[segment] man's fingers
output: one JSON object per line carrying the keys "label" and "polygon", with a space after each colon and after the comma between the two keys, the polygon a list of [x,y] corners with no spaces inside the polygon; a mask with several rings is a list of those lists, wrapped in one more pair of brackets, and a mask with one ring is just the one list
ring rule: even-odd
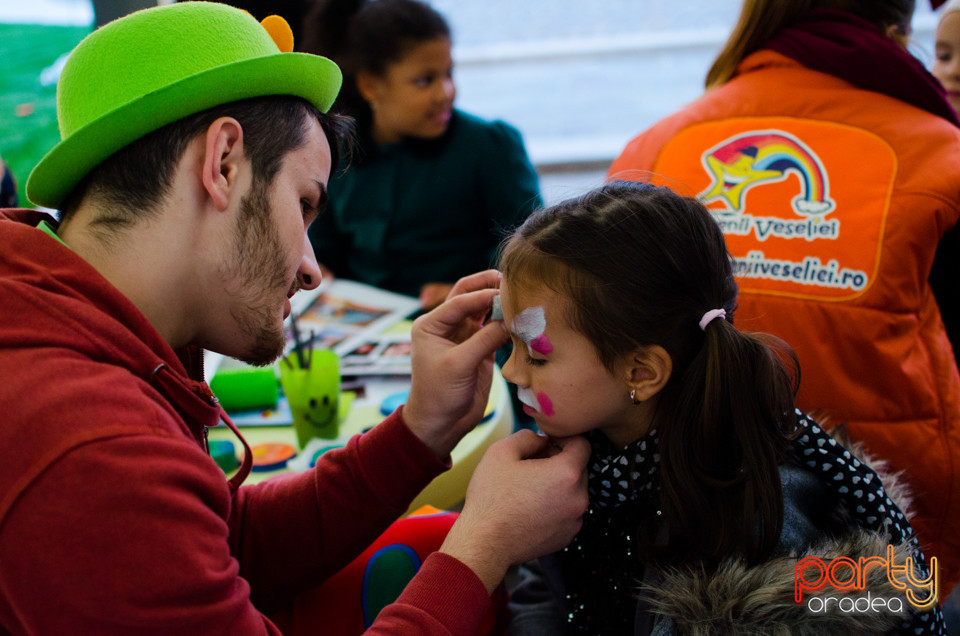
{"label": "man's fingers", "polygon": [[466,276],[458,280],[454,285],[448,297],[448,299],[460,294],[492,288],[498,288],[501,276],[500,272],[494,269],[490,269]]}
{"label": "man's fingers", "polygon": [[502,323],[496,322],[485,325],[460,344],[459,349],[464,359],[475,361],[477,364],[497,351],[508,339],[508,334]]}
{"label": "man's fingers", "polygon": [[499,292],[495,289],[486,288],[478,291],[473,291],[451,296],[447,301],[429,313],[422,316],[417,319],[425,328],[429,332],[444,335],[456,330],[465,320],[471,317],[484,315],[492,306],[493,299]]}
{"label": "man's fingers", "polygon": [[505,438],[504,443],[509,446],[515,458],[520,459],[526,459],[540,454],[549,442],[549,438],[539,435],[528,429],[522,429]]}
{"label": "man's fingers", "polygon": [[581,462],[585,465],[591,453],[591,448],[589,443],[586,438],[580,435],[561,438],[554,438],[553,443],[560,447],[562,453],[569,453],[572,459],[576,461]]}

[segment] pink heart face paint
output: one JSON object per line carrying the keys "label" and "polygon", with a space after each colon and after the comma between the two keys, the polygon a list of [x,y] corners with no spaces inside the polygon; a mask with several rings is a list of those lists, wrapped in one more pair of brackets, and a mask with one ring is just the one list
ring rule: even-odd
{"label": "pink heart face paint", "polygon": [[541,413],[547,416],[555,415],[552,402],[549,397],[545,393],[541,392],[535,394],[531,388],[521,386],[518,390],[518,399],[525,405],[531,408],[537,413]]}
{"label": "pink heart face paint", "polygon": [[531,353],[536,352],[542,355],[547,355],[553,351],[553,346],[544,333],[546,328],[545,313],[543,307],[538,306],[529,308],[521,312],[514,318],[511,327],[514,333],[526,343]]}
{"label": "pink heart face paint", "polygon": [[544,415],[549,416],[554,416],[554,411],[553,407],[552,402],[546,394],[542,392],[538,392],[536,395],[537,400]]}
{"label": "pink heart face paint", "polygon": [[543,355],[547,355],[553,351],[553,347],[548,338],[543,333],[529,342],[528,345],[532,350]]}

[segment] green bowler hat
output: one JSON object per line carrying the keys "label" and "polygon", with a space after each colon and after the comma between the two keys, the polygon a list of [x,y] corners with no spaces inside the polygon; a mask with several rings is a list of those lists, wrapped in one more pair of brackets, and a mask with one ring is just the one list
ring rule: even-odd
{"label": "green bowler hat", "polygon": [[182,2],[134,12],[97,29],[77,45],[65,64],[57,88],[57,110],[61,141],[35,166],[26,183],[26,196],[36,205],[56,209],[77,184],[100,163],[125,146],[174,121],[224,103],[268,95],[290,95],[304,98],[326,113],[338,94],[342,77],[337,65],[324,57],[293,52],[293,36],[283,19],[273,15],[261,24],[244,11],[216,2]]}

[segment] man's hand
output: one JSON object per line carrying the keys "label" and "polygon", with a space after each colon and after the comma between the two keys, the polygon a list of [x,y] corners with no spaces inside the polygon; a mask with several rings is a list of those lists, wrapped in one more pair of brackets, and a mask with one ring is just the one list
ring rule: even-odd
{"label": "man's hand", "polygon": [[469,484],[463,510],[439,550],[458,559],[473,570],[491,593],[502,580],[510,566],[559,550],[570,542],[582,525],[582,517],[588,506],[586,465],[590,452],[589,442],[580,436],[551,441],[528,430],[522,430],[493,444],[480,462]]}
{"label": "man's hand", "polygon": [[482,419],[491,386],[495,351],[507,340],[507,332],[500,320],[483,325],[484,316],[489,312],[501,278],[497,270],[488,270],[460,279],[454,286],[447,300],[433,311],[418,318],[412,327],[412,377],[410,394],[403,411],[403,418],[409,428],[442,459],[447,457],[457,443]]}

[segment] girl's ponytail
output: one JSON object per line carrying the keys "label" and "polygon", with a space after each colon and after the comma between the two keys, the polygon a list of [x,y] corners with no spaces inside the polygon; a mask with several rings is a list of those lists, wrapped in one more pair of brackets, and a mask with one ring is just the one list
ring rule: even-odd
{"label": "girl's ponytail", "polygon": [[724,319],[715,319],[705,326],[702,349],[663,394],[657,416],[659,422],[663,513],[670,526],[670,545],[714,563],[731,554],[740,554],[749,562],[757,562],[769,556],[776,546],[782,525],[782,494],[778,467],[788,447],[790,437],[797,426],[793,403],[795,388],[784,359],[793,360],[793,369],[798,369],[792,353],[784,343],[770,336],[742,333]]}

